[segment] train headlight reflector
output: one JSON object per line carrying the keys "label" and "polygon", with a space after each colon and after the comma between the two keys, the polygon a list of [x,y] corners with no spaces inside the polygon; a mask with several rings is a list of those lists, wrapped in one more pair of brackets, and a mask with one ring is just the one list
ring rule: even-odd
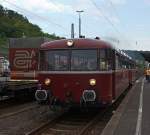
{"label": "train headlight reflector", "polygon": [[91,86],[95,86],[96,84],[96,79],[90,79],[89,82]]}
{"label": "train headlight reflector", "polygon": [[44,83],[46,83],[44,84],[48,86],[49,84],[50,86],[51,80],[52,79],[46,78]]}
{"label": "train headlight reflector", "polygon": [[84,101],[86,102],[90,102],[95,101],[96,97],[96,94],[94,90],[85,90],[84,89],[83,94],[82,96]]}
{"label": "train headlight reflector", "polygon": [[45,101],[46,100],[48,95],[47,96],[47,91],[45,90],[36,90],[35,95],[36,100],[39,101]]}
{"label": "train headlight reflector", "polygon": [[72,45],[74,44],[73,40],[68,40],[67,43],[68,47],[74,46]]}

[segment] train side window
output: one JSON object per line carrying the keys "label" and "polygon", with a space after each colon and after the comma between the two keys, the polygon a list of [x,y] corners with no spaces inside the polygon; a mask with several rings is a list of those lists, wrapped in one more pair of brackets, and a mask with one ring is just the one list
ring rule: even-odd
{"label": "train side window", "polygon": [[123,60],[122,58],[122,68],[125,69],[127,68],[127,64],[126,60]]}
{"label": "train side window", "polygon": [[105,49],[101,49],[100,52],[100,70],[106,70],[106,50]]}
{"label": "train side window", "polygon": [[116,69],[119,69],[119,56],[116,55],[116,67],[115,65]]}
{"label": "train side window", "polygon": [[111,49],[107,49],[106,52],[107,61],[108,67],[107,65],[107,70],[112,70],[113,68],[113,54],[112,56],[113,52]]}
{"label": "train side window", "polygon": [[111,70],[112,68],[112,56],[111,58],[112,54],[112,51],[109,49],[100,49],[100,70]]}
{"label": "train side window", "polygon": [[117,54],[116,57],[116,66],[115,66],[117,70],[121,69],[122,67],[122,61],[120,55]]}

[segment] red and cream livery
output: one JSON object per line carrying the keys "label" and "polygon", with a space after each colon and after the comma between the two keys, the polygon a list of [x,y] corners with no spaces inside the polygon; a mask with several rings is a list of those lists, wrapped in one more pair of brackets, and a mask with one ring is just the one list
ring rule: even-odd
{"label": "red and cream livery", "polygon": [[121,51],[117,51],[110,43],[100,40],[94,39],[72,39],[68,40],[64,39],[62,40],[53,41],[42,44],[40,48],[39,61],[40,61],[38,78],[39,82],[39,86],[37,92],[36,90],[35,96],[38,101],[43,101],[48,100],[50,105],[67,105],[65,104],[82,106],[89,105],[96,105],[100,106],[102,105],[110,104],[119,97],[118,96],[135,80],[134,74],[135,72],[135,63],[131,59],[131,58]]}

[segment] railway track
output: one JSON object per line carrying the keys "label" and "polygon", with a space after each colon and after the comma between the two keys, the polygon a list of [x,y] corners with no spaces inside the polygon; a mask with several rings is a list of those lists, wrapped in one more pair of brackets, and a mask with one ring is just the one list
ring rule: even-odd
{"label": "railway track", "polygon": [[22,99],[18,100],[12,97],[8,97],[2,100],[0,100],[0,109],[3,109],[15,106],[18,106],[26,103],[33,102],[33,99],[28,98],[24,99],[20,100]]}
{"label": "railway track", "polygon": [[[68,112],[46,123],[28,133],[25,134],[27,135],[97,135],[95,134],[99,135],[102,131],[112,115],[112,111],[111,110],[110,112],[110,108],[107,108],[103,109],[99,110],[101,111],[87,112],[74,112],[71,114]],[[111,109],[112,110],[112,107]]]}
{"label": "railway track", "polygon": [[111,118],[113,114],[120,104],[124,98],[127,94],[131,87],[129,87],[129,88],[125,90],[122,94],[117,100],[116,102],[115,102],[103,111],[102,113],[97,115],[82,131],[79,135],[100,135],[108,122]]}
{"label": "railway track", "polygon": [[30,132],[26,133],[26,135],[99,135],[102,131],[107,123],[110,119],[113,114],[114,110],[116,110],[120,103],[127,93],[129,89],[127,89],[118,99],[115,103],[108,107],[100,110],[90,111],[86,112],[86,111],[83,112],[79,111],[79,110],[66,112],[59,116],[59,117],[52,119],[54,120],[49,121],[46,123],[33,130]]}
{"label": "railway track", "polygon": [[[52,120],[28,133],[25,135],[93,135],[93,134],[102,132],[103,129],[112,115],[112,110],[111,112],[109,108],[105,108],[100,111],[90,112],[74,112],[70,114],[70,112],[63,114],[55,119]],[[97,130],[96,127],[97,125],[101,125],[100,126]]]}
{"label": "railway track", "polygon": [[25,134],[28,135],[45,135],[43,134],[50,135],[73,135],[78,134],[80,135],[81,131],[87,126],[87,124],[91,122],[95,115],[97,115],[98,111],[93,111],[86,113],[88,112],[80,112],[77,110],[73,111],[66,112],[61,115],[58,117],[37,128],[38,129],[35,129],[29,133]]}
{"label": "railway track", "polygon": [[7,98],[3,99],[5,98],[1,98],[0,103],[0,109],[6,108],[10,106],[12,106],[16,104],[14,99],[12,98],[8,98],[10,97]]}
{"label": "railway track", "polygon": [[25,103],[26,102],[22,103],[16,103],[16,102],[12,100],[11,104],[10,101],[11,100],[3,102],[4,104],[1,103],[2,106],[0,106],[1,111],[0,112],[0,119],[2,119],[13,116],[26,111],[37,108],[38,107],[40,106],[36,104],[38,103],[33,102],[29,102]]}

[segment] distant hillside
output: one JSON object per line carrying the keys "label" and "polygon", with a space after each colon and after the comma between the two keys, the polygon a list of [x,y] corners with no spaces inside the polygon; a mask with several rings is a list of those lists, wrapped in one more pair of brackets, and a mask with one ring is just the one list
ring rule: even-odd
{"label": "distant hillside", "polygon": [[145,59],[142,54],[138,51],[134,50],[124,50],[131,58],[132,56],[133,61],[134,59],[138,65],[142,68],[144,68],[145,60]]}
{"label": "distant hillside", "polygon": [[58,39],[61,37],[59,37],[54,34],[52,34],[44,33],[39,26],[36,25],[29,22],[27,18],[20,14],[12,10],[9,10],[0,5],[0,53],[4,54],[5,56],[8,52],[8,38],[19,38],[24,36],[27,37],[47,37],[53,39]]}

